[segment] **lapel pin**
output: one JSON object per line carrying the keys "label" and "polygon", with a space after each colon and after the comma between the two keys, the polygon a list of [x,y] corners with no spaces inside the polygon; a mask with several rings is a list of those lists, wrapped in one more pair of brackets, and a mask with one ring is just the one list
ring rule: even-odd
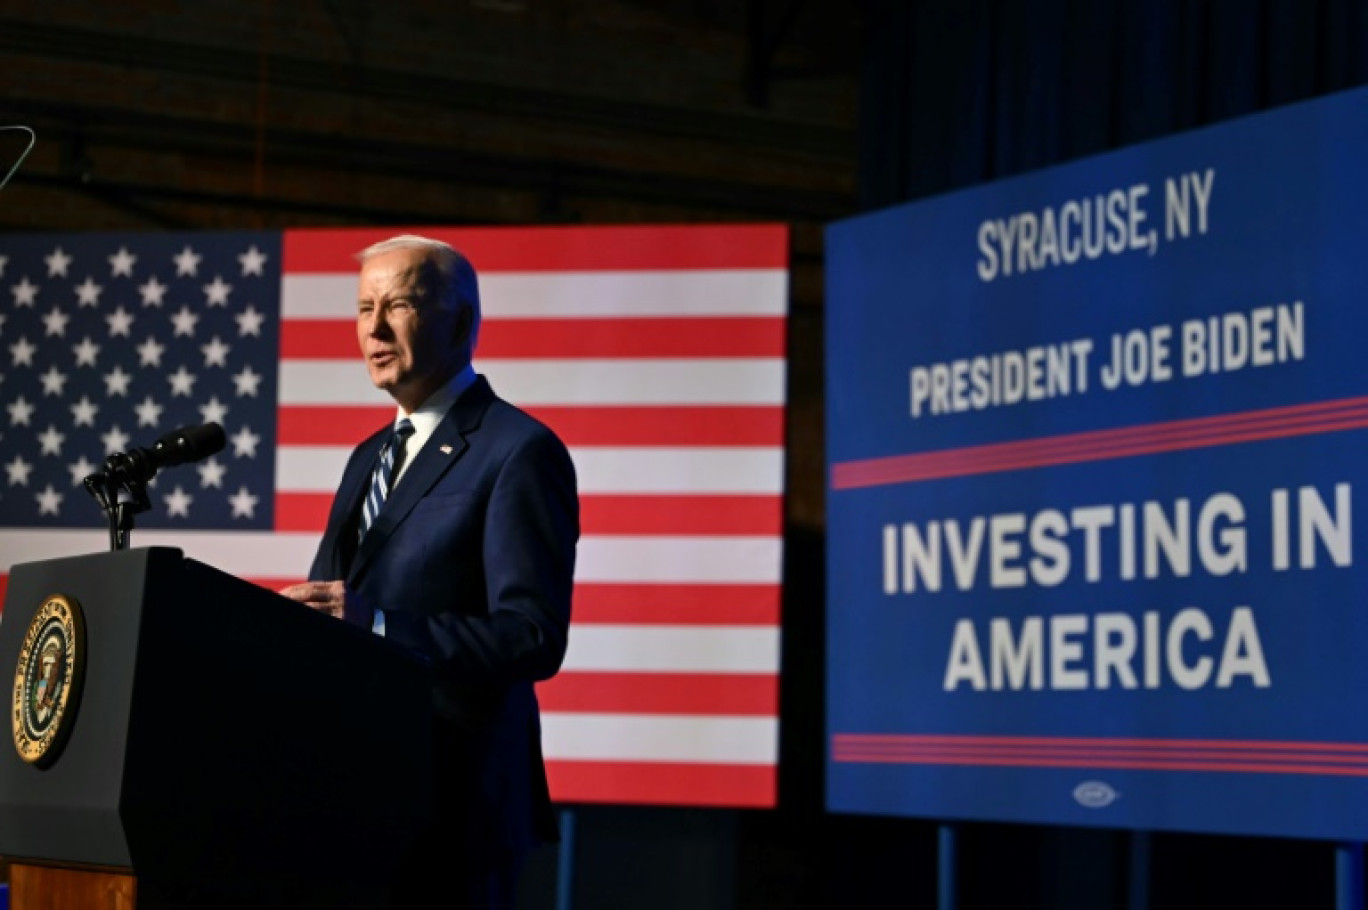
{"label": "lapel pin", "polygon": [[449,454],[453,451],[452,446],[448,445],[440,445],[440,451],[444,454]]}

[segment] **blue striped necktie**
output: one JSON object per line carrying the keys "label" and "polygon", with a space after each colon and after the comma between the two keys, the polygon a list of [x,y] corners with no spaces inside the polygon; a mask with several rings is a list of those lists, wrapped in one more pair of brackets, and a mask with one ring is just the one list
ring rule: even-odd
{"label": "blue striped necktie", "polygon": [[379,462],[373,473],[371,486],[363,506],[358,539],[363,538],[373,523],[389,492],[397,455],[401,457],[406,438],[415,431],[411,422],[406,418],[400,420],[390,438],[381,450]]}

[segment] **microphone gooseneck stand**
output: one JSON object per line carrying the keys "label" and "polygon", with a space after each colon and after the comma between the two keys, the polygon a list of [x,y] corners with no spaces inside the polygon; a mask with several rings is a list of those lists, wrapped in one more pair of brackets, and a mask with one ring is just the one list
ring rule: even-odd
{"label": "microphone gooseneck stand", "polygon": [[84,479],[84,487],[94,497],[106,514],[109,526],[111,552],[129,549],[129,536],[135,525],[135,515],[151,509],[151,502],[146,487],[148,479],[140,479],[119,470],[117,465],[113,464],[120,456],[115,455],[106,460],[104,471],[91,474]]}

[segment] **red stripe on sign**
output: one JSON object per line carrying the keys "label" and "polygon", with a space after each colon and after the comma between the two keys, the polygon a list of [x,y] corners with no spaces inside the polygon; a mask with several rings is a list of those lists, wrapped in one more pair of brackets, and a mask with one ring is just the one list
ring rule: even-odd
{"label": "red stripe on sign", "polygon": [[[780,358],[785,354],[785,319],[781,317],[744,317],[658,318],[500,319],[482,323],[477,356],[482,359],[556,358],[563,359],[615,358]],[[292,320],[281,323],[281,354],[284,359],[359,359],[355,322],[336,320]]]}
{"label": "red stripe on sign", "polygon": [[1368,398],[1355,398],[1121,428],[938,451],[839,463],[832,466],[830,480],[833,491],[1096,461],[1310,435],[1368,427]]}
{"label": "red stripe on sign", "polygon": [[776,805],[777,771],[774,765],[758,765],[604,762],[549,760],[546,764],[553,799],[558,802],[619,803],[654,805],[698,805],[767,808]]}
{"label": "red stripe on sign", "polygon": [[788,231],[784,225],[749,225],[691,226],[643,226],[539,227],[455,229],[447,227],[314,229],[284,231],[282,261],[285,273],[332,273],[354,275],[358,270],[355,254],[372,244],[402,233],[416,233],[452,244],[469,258],[478,272],[548,272],[716,269],[786,269],[788,264]]}
{"label": "red stripe on sign", "polygon": [[574,587],[573,616],[574,622],[706,625],[778,625],[780,616],[781,587],[776,584],[677,584],[631,584],[581,583]]}
{"label": "red stripe on sign", "polygon": [[944,734],[863,734],[837,733],[831,738],[836,747],[906,747],[964,745],[988,747],[1028,747],[1102,749],[1114,748],[1182,751],[1194,749],[1220,749],[1250,753],[1317,752],[1356,753],[1368,756],[1368,743],[1190,738],[1064,737]]}
{"label": "red stripe on sign", "polygon": [[275,515],[274,530],[284,532],[320,532],[324,530],[334,496],[334,493],[278,493],[275,502]]}
{"label": "red stripe on sign", "polygon": [[[535,407],[526,409],[531,415],[549,425],[568,446],[778,446],[784,443],[784,410],[782,406],[693,407],[689,406],[633,407],[603,406],[599,407]],[[394,420],[394,406],[371,406],[283,406],[278,409],[278,440],[280,445],[354,445]]]}
{"label": "red stripe on sign", "polygon": [[957,756],[929,754],[898,756],[846,754],[837,753],[833,759],[842,763],[1009,767],[1081,768],[1169,771],[1194,771],[1325,776],[1351,776],[1368,777],[1368,768],[1337,765],[1292,764],[1260,761],[1204,761],[1169,759],[1160,760],[1138,759],[1116,759],[1095,757],[1077,758],[1041,758],[1005,757],[992,752],[977,756]]}
{"label": "red stripe on sign", "polygon": [[648,534],[755,535],[778,534],[782,528],[782,497],[775,495],[642,495],[580,495],[581,531],[585,534]]}
{"label": "red stripe on sign", "polygon": [[778,676],[773,674],[594,673],[566,671],[537,686],[538,697],[543,711],[607,713],[774,716],[778,713]]}

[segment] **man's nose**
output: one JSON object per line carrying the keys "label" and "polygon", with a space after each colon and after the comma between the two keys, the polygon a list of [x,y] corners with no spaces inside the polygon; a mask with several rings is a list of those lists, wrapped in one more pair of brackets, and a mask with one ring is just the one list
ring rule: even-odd
{"label": "man's nose", "polygon": [[392,330],[389,323],[389,311],[383,309],[375,312],[370,319],[368,327],[368,333],[371,337],[382,338],[382,339],[392,337]]}

